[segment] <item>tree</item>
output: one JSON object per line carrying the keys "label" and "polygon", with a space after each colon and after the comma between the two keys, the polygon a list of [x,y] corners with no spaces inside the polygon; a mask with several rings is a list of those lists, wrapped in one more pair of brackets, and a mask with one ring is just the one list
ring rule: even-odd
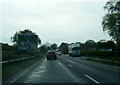
{"label": "tree", "polygon": [[105,10],[107,10],[107,14],[103,17],[102,25],[103,27],[103,31],[107,31],[110,36],[111,36],[113,40],[117,42],[117,44],[119,44],[120,46],[120,1],[112,2],[108,1],[104,7]]}
{"label": "tree", "polygon": [[86,50],[90,50],[95,49],[95,44],[96,44],[94,40],[87,40],[84,45],[84,46]]}
{"label": "tree", "polygon": [[[17,45],[18,43],[18,35],[25,35],[26,34],[35,35],[37,34],[28,29],[26,29],[22,31],[17,31],[11,38],[12,42],[16,43]],[[41,40],[38,36],[38,44],[41,44]]]}
{"label": "tree", "polygon": [[46,54],[48,50],[48,46],[44,44],[45,45],[42,45],[39,47],[40,53]]}
{"label": "tree", "polygon": [[112,41],[107,41],[106,44],[107,42],[108,49],[110,49],[114,50],[115,48],[115,43]]}
{"label": "tree", "polygon": [[63,52],[61,53],[68,54],[68,44],[63,42],[64,43],[61,43],[60,47],[59,45],[59,50]]}
{"label": "tree", "polygon": [[51,45],[50,48],[52,50],[56,50],[58,47],[59,46],[55,43]]}
{"label": "tree", "polygon": [[12,46],[6,43],[1,43],[2,45],[2,51],[15,51],[16,49],[16,47],[14,45]]}
{"label": "tree", "polygon": [[97,49],[112,49],[112,51],[115,47],[115,43],[114,42],[109,40],[110,41],[105,40],[101,40],[97,42],[97,47],[96,45]]}

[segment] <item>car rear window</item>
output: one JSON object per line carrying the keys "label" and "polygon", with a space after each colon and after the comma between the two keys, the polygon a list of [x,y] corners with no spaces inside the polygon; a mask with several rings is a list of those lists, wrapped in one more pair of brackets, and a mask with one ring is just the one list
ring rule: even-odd
{"label": "car rear window", "polygon": [[50,55],[55,55],[55,52],[49,52]]}

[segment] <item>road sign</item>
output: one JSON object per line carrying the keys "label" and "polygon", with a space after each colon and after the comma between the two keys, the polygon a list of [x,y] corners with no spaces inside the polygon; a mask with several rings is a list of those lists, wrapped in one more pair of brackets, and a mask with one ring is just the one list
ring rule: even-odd
{"label": "road sign", "polygon": [[36,35],[32,35],[28,34],[30,35],[18,35],[18,46],[19,48],[17,49],[22,50],[32,50],[30,49],[34,50],[37,49],[38,43],[38,36]]}

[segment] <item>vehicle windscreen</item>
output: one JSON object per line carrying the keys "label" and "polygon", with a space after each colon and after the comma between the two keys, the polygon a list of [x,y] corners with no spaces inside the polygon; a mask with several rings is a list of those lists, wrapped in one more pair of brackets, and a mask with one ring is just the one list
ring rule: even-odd
{"label": "vehicle windscreen", "polygon": [[55,55],[55,53],[53,52],[49,52],[49,55]]}

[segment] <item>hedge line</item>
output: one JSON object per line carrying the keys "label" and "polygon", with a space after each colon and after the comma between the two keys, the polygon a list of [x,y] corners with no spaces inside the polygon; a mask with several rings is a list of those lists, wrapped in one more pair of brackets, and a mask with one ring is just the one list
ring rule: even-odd
{"label": "hedge line", "polygon": [[106,51],[83,51],[85,52],[81,52],[81,54],[82,56],[91,57],[103,59],[111,60],[116,61],[120,61],[120,55],[119,57],[120,53],[120,52],[116,52]]}
{"label": "hedge line", "polygon": [[109,56],[115,56],[117,54],[115,52],[109,51],[83,51],[82,50],[81,55],[86,56],[104,56],[102,57]]}
{"label": "hedge line", "polygon": [[40,56],[40,53],[36,51],[28,52],[24,52],[10,51],[2,51],[2,61],[10,60],[15,59],[23,58],[33,56]]}

